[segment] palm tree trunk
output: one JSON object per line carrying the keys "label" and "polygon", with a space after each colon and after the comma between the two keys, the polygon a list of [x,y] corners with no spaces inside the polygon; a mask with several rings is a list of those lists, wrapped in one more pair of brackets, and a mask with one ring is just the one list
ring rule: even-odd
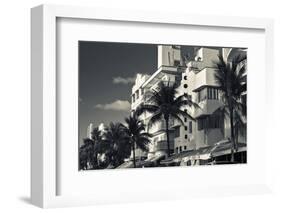
{"label": "palm tree trunk", "polygon": [[133,145],[133,158],[134,168],[136,168],[136,164],[135,153],[135,143],[133,143],[132,147]]}
{"label": "palm tree trunk", "polygon": [[235,141],[234,132],[234,128],[233,113],[233,108],[231,108],[230,111],[230,117],[231,133],[231,144],[232,142],[231,151],[231,162],[234,162],[234,155]]}
{"label": "palm tree trunk", "polygon": [[237,128],[239,127],[236,127],[235,130],[235,148],[234,149],[237,154],[238,151],[238,144],[239,134],[239,130]]}
{"label": "palm tree trunk", "polygon": [[169,119],[165,119],[166,126],[166,130],[167,142],[167,154],[169,158],[170,156],[170,145],[169,140],[170,142],[169,135]]}

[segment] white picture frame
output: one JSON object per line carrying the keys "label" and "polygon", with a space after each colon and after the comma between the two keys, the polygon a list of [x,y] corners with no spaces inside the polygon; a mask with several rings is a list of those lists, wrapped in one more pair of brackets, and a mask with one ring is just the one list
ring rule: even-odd
{"label": "white picture frame", "polygon": [[[31,9],[31,24],[32,28],[31,32],[32,80],[32,116],[31,121],[32,125],[31,168],[31,197],[32,203],[43,208],[67,206],[88,205],[101,203],[124,202],[130,201],[135,202],[146,200],[173,199],[171,196],[162,197],[161,191],[155,192],[154,196],[159,195],[154,199],[152,196],[141,194],[130,196],[109,197],[106,199],[101,195],[99,200],[97,196],[57,195],[57,176],[58,172],[57,161],[58,155],[56,142],[57,136],[56,124],[57,120],[57,73],[56,52],[57,18],[85,19],[92,20],[129,22],[144,23],[152,23],[158,25],[166,25],[170,26],[177,25],[191,25],[205,27],[217,27],[241,29],[255,29],[264,31],[265,35],[265,68],[264,70],[266,77],[265,81],[266,85],[265,89],[267,94],[273,87],[271,80],[273,73],[273,21],[269,19],[246,18],[236,17],[222,17],[171,13],[167,14],[160,11],[128,11],[116,10],[105,8],[90,8],[67,6],[42,5]],[[190,195],[183,189],[177,191],[177,196],[174,196],[175,199],[193,197],[203,196],[243,194],[248,194],[270,192],[272,187],[272,165],[270,159],[270,141],[266,141],[264,145],[266,151],[265,156],[266,161],[263,170],[265,174],[265,178],[257,184],[249,185],[251,184],[242,185],[236,184],[222,185],[218,187],[200,187],[198,182],[193,184],[195,188]],[[273,97],[267,95],[267,104],[273,103]],[[270,137],[270,128],[266,127],[266,135]],[[264,120],[269,121],[267,116]]]}

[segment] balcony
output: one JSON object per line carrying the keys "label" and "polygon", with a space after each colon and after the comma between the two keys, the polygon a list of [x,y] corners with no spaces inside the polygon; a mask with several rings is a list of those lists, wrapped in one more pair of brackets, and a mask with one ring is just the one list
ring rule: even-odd
{"label": "balcony", "polygon": [[145,101],[145,96],[144,95],[140,95],[137,99],[136,97],[134,101],[135,102],[131,101],[131,109],[135,110],[139,105]]}
{"label": "balcony", "polygon": [[206,99],[199,103],[199,106],[200,108],[195,109],[194,113],[194,117],[197,118],[201,116],[208,115],[212,114],[213,112],[223,105],[222,101],[218,100],[214,100]]}
{"label": "balcony", "polygon": [[195,77],[195,81],[193,91],[195,92],[201,89],[202,87],[207,86],[217,86],[217,84],[215,78],[215,68],[204,68],[204,69],[197,73]]}

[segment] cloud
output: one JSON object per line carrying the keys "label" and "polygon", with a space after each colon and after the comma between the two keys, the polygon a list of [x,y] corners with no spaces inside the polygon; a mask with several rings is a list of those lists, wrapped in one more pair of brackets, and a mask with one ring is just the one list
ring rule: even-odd
{"label": "cloud", "polygon": [[95,108],[105,110],[122,111],[129,111],[131,107],[131,106],[130,102],[126,100],[117,100],[111,103],[105,104],[97,104],[95,107]]}
{"label": "cloud", "polygon": [[114,77],[113,79],[113,83],[116,84],[131,84],[135,82],[136,77],[128,77],[126,78],[118,76],[119,77]]}

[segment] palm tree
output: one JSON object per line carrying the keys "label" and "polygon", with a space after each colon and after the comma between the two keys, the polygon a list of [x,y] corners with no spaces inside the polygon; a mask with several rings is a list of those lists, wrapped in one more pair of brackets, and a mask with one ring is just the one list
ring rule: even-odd
{"label": "palm tree", "polygon": [[82,170],[88,169],[93,167],[94,157],[94,143],[92,139],[86,138],[87,139],[83,139],[83,144],[79,149],[79,165],[80,169],[84,169]]}
{"label": "palm tree", "polygon": [[246,61],[246,56],[239,55],[235,57],[229,62],[225,61],[223,57],[220,55],[218,56],[219,60],[215,64],[217,68],[215,72],[215,79],[219,87],[222,92],[222,98],[224,102],[224,106],[220,109],[228,113],[223,114],[228,114],[230,118],[231,138],[232,145],[231,154],[231,161],[234,162],[234,149],[236,149],[235,136],[235,118],[238,119],[238,114],[241,113],[246,115],[246,105],[241,102],[241,98],[242,94],[246,92],[247,87],[244,75],[246,71],[246,66],[240,62]]}
{"label": "palm tree", "polygon": [[126,126],[126,130],[125,128],[126,133],[129,137],[129,138],[133,152],[133,156],[134,168],[136,168],[135,149],[136,147],[144,151],[148,151],[148,144],[150,143],[150,139],[148,138],[152,137],[149,133],[145,132],[145,126],[143,122],[139,120],[139,119],[136,113],[132,113],[131,117],[125,118]]}
{"label": "palm tree", "polygon": [[95,127],[91,133],[93,144],[93,154],[94,152],[93,161],[93,165],[96,169],[97,168],[99,167],[98,162],[98,155],[103,153],[101,152],[104,151],[104,145],[105,145],[102,140],[102,133],[97,126],[96,129]]}
{"label": "palm tree", "polygon": [[124,162],[124,159],[129,157],[131,149],[128,136],[126,133],[124,126],[120,123],[113,123],[111,122],[105,133],[105,138],[103,142],[107,148],[105,149],[104,154],[105,154],[109,161],[109,167],[114,167],[114,168],[120,165]]}
{"label": "palm tree", "polygon": [[245,115],[242,114],[236,111],[235,110],[234,117],[234,129],[235,137],[236,153],[238,150],[238,141],[239,135],[246,137],[247,133],[247,126],[245,120]]}
{"label": "palm tree", "polygon": [[177,97],[177,86],[174,82],[172,85],[169,81],[165,82],[161,81],[159,84],[159,89],[157,92],[156,90],[148,91],[146,94],[148,102],[141,105],[137,110],[138,115],[144,112],[148,112],[153,114],[149,121],[148,126],[149,126],[157,122],[161,122],[164,118],[166,130],[167,144],[167,152],[168,158],[170,155],[170,144],[169,125],[170,119],[176,120],[183,124],[181,117],[187,117],[194,121],[194,118],[189,114],[181,109],[182,107],[187,105],[191,107],[193,106],[197,106],[189,97],[186,93]]}

